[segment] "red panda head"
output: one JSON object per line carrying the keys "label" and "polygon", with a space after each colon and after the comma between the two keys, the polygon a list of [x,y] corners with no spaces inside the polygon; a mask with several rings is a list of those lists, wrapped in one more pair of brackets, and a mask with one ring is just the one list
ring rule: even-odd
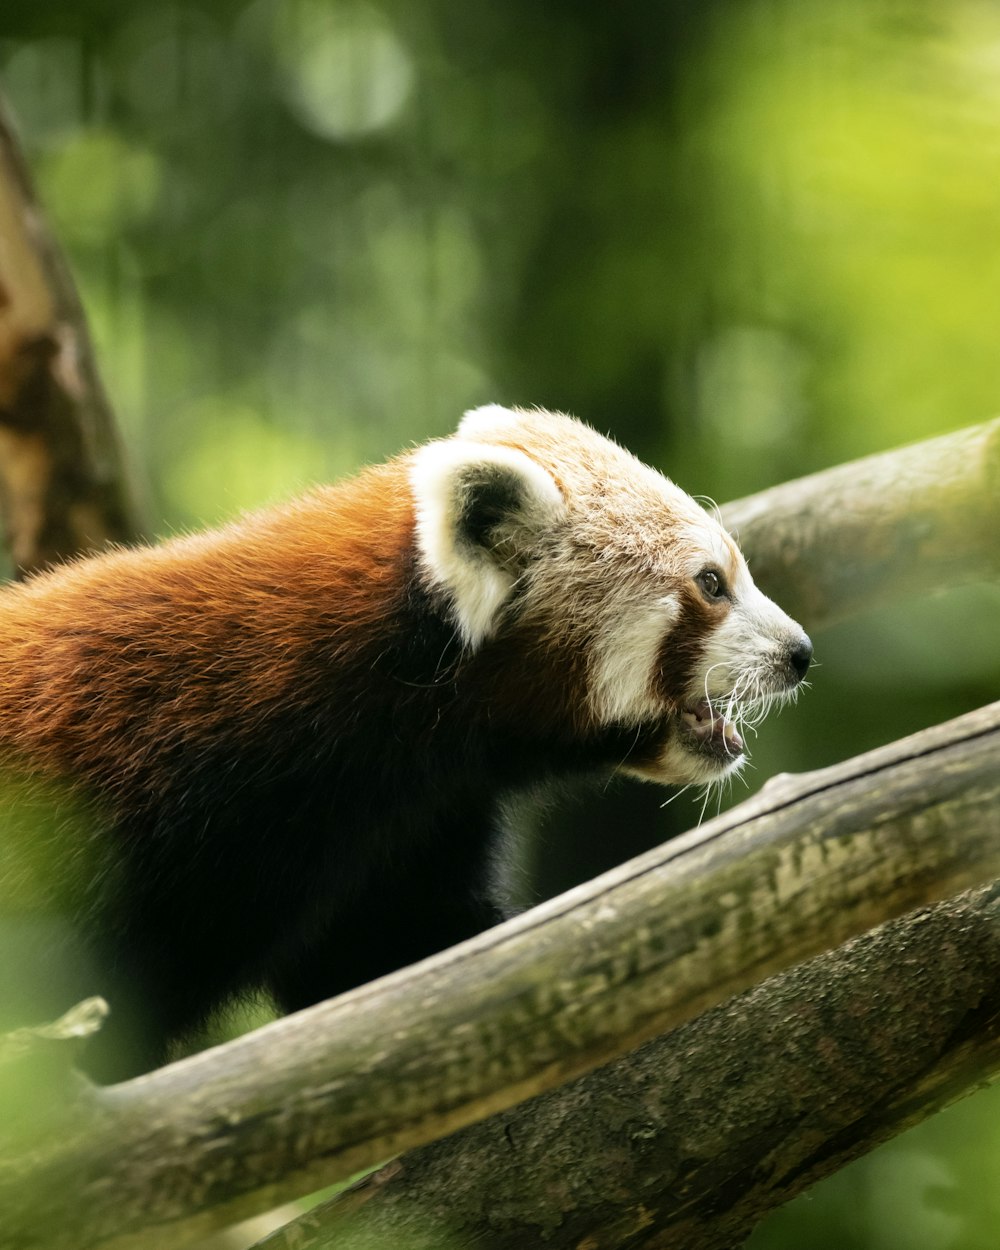
{"label": "red panda head", "polygon": [[663,783],[711,782],[738,768],[746,759],[738,726],[756,721],[772,703],[791,697],[808,668],[813,648],[803,630],[757,588],[741,553],[725,529],[674,483],[574,418],[548,412],[509,410],[493,405],[468,412],[453,437],[426,445],[413,454],[409,476],[415,500],[417,555],[426,584],[442,599],[468,654],[481,653],[513,631],[531,638],[532,651],[574,657],[572,703],[579,733],[597,733],[610,726],[635,727],[637,748],[619,764],[620,770]]}

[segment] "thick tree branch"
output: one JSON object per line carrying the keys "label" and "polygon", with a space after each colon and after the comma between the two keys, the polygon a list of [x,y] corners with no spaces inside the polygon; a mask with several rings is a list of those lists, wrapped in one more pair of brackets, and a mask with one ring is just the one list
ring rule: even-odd
{"label": "thick tree branch", "polygon": [[542,1244],[549,1250],[727,1250],[742,1243],[761,1216],[848,1162],[1000,1074],[1000,886],[995,885],[887,924],[842,948],[786,972],[587,1077],[409,1154],[258,1243],[259,1250],[371,1250],[399,1246],[420,1250],[475,1246],[479,1250],[517,1250]]}
{"label": "thick tree branch", "polygon": [[981,425],[840,466],[775,487],[722,508],[723,522],[738,535],[758,581],[789,613],[813,629],[913,594],[1000,577],[1000,418]]}
{"label": "thick tree branch", "polygon": [[135,537],[137,526],[113,419],[95,367],[85,320],[70,273],[52,236],[46,228],[4,104],[0,98],[0,442],[0,504],[8,549],[20,575],[72,554]]}
{"label": "thick tree branch", "polygon": [[93,1094],[89,1114],[27,1150],[9,1141],[0,1173],[1,1247],[153,1246],[152,1227],[174,1224],[188,1235],[355,1171],[574,1077],[775,972],[893,916],[1000,875],[1000,704],[831,769],[778,782],[711,824],[430,961],[134,1082]]}

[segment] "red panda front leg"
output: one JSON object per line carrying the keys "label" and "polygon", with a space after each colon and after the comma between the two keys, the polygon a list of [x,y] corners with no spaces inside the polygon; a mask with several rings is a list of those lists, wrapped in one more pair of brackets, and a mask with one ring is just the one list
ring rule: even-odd
{"label": "red panda front leg", "polygon": [[381,876],[346,914],[342,908],[315,938],[287,953],[273,964],[266,983],[281,1011],[294,1011],[324,1000],[445,949],[500,922],[506,915],[491,896],[492,835],[477,837],[475,821],[458,823],[448,838],[437,831],[434,845],[422,844],[399,865],[396,877]]}

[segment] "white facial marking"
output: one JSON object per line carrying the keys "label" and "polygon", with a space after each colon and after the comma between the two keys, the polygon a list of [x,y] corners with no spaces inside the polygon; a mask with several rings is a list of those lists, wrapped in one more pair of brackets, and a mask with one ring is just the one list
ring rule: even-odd
{"label": "white facial marking", "polygon": [[[742,556],[714,518],[706,516],[704,522],[688,523],[680,541],[686,551],[684,567],[678,575],[695,580],[704,567],[716,568],[724,585],[725,596],[718,600],[717,620],[702,638],[702,654],[686,690],[672,692],[674,707],[664,707],[668,693],[661,690],[659,711],[649,716],[673,716],[673,729],[653,758],[623,765],[620,771],[662,783],[708,784],[739,771],[747,760],[742,732],[753,726],[773,703],[792,696],[797,682],[788,658],[804,637],[801,628],[757,588]],[[673,627],[674,635],[683,634],[685,623],[680,606]],[[644,686],[647,694],[657,695],[655,682]],[[632,691],[640,690],[639,678],[633,678]],[[679,713],[675,701],[683,700]]]}
{"label": "white facial marking", "polygon": [[608,627],[596,637],[591,663],[590,701],[594,714],[599,723],[637,724],[661,713],[662,705],[653,688],[654,668],[661,644],[681,612],[677,596],[670,594],[662,597],[648,607],[636,609],[630,604],[623,605],[621,613],[609,620]]}
{"label": "white facial marking", "polygon": [[717,761],[699,757],[691,752],[675,739],[670,739],[653,761],[636,766],[625,764],[618,771],[641,780],[670,785],[701,785],[719,781],[721,776],[737,773],[746,761],[745,755],[735,756],[729,766],[723,770]]}
{"label": "white facial marking", "polygon": [[727,570],[732,562],[732,548],[715,521],[706,514],[705,525],[705,532],[702,538],[707,547],[709,555],[708,563],[713,563],[722,570]]}
{"label": "white facial marking", "polygon": [[779,682],[777,670],[782,657],[802,634],[800,627],[757,588],[745,563],[741,559],[735,581],[731,588],[732,604],[726,617],[708,637],[700,670],[702,677],[702,693],[709,698],[724,697],[733,693],[753,701],[766,700],[785,692],[784,682]]}

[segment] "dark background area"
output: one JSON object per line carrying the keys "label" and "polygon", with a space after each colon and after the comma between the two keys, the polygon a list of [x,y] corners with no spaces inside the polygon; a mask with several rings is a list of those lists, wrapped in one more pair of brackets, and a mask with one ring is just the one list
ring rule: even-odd
{"label": "dark background area", "polygon": [[[0,21],[0,72],[48,211],[74,266],[154,530],[163,534],[216,521],[451,429],[465,408],[489,401],[567,409],[614,435],[690,491],[724,501],[815,469],[993,416],[1000,393],[1000,11],[985,3],[786,0],[472,5],[454,0],[262,0],[176,5],[107,0],[6,1]],[[812,691],[760,731],[749,782],[838,760],[998,697],[998,588],[984,586],[893,607],[818,635]],[[985,1094],[853,1167],[773,1219],[753,1245],[846,1250],[996,1250],[1000,1225],[1000,1139],[994,1099]],[[530,813],[524,851],[529,895],[540,898],[694,824],[702,804],[686,795],[666,808],[656,789],[616,783]]]}

